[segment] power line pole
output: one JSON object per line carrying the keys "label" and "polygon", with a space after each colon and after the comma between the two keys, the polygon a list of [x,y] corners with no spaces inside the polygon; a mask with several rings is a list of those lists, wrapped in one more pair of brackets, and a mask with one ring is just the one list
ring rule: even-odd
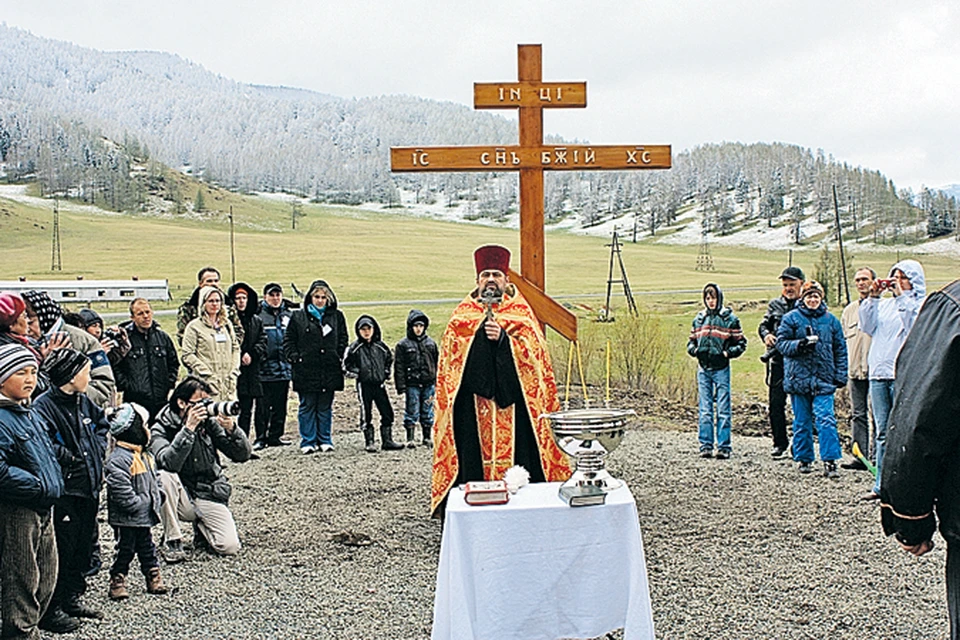
{"label": "power line pole", "polygon": [[[617,230],[614,228],[611,244],[607,245],[611,247],[606,297],[603,321],[612,321],[611,306],[611,302],[612,284],[622,284],[629,311],[634,316],[638,315],[638,311],[628,280],[625,268],[622,259],[621,244]],[[618,262],[621,276],[621,279],[614,279],[613,275],[615,255]]]}
{"label": "power line pole", "polygon": [[229,211],[230,233],[231,270],[232,282],[237,282],[236,273],[235,246],[234,219],[232,204]]}
{"label": "power line pole", "polygon": [[62,271],[61,249],[60,236],[60,226],[59,205],[58,198],[55,197],[53,213],[52,248],[51,271]]}
{"label": "power line pole", "polygon": [[845,260],[845,255],[843,246],[842,229],[838,205],[838,201],[836,185],[834,183],[833,188],[833,196],[835,212],[835,219],[841,264],[841,277],[843,281],[847,305],[851,303],[849,285],[847,275]]}

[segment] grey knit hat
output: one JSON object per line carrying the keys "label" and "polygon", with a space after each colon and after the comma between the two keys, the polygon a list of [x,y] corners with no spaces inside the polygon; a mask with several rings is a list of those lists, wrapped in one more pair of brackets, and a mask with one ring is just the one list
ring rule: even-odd
{"label": "grey knit hat", "polygon": [[17,344],[5,344],[0,347],[0,385],[15,373],[29,366],[36,368],[38,364],[32,352],[24,346]]}

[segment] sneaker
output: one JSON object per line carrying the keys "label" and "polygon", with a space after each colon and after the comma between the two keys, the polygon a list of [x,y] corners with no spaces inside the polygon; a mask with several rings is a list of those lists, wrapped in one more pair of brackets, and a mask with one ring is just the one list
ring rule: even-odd
{"label": "sneaker", "polygon": [[713,450],[711,449],[701,449],[699,453],[700,458],[712,458],[713,456]]}
{"label": "sneaker", "polygon": [[721,460],[728,460],[731,456],[731,452],[727,450],[718,450],[716,454],[716,459]]}
{"label": "sneaker", "polygon": [[164,560],[168,564],[176,564],[182,562],[186,559],[186,555],[182,543],[181,539],[165,541],[160,549],[160,553]]}
{"label": "sneaker", "polygon": [[319,450],[315,445],[305,445],[300,448],[302,454],[307,455],[315,453]]}
{"label": "sneaker", "polygon": [[880,495],[872,490],[868,492],[859,496],[860,501],[874,501],[880,499]]}
{"label": "sneaker", "polygon": [[825,478],[834,479],[839,479],[840,475],[838,471],[836,461],[823,461],[823,470]]}
{"label": "sneaker", "polygon": [[785,449],[777,446],[774,446],[771,451],[771,457],[775,459],[779,459],[785,454]]}
{"label": "sneaker", "polygon": [[333,452],[335,447],[331,444],[321,444],[319,448],[319,451],[325,453]]}
{"label": "sneaker", "polygon": [[798,465],[798,469],[801,474],[810,474],[813,470],[812,463],[807,461],[801,461]]}
{"label": "sneaker", "polygon": [[282,437],[275,440],[269,440],[266,444],[266,446],[273,447],[277,447],[288,446],[292,444],[292,442]]}
{"label": "sneaker", "polygon": [[253,445],[253,447],[252,447],[254,451],[259,451],[263,450],[267,448],[267,443],[266,443],[262,441],[256,441]]}

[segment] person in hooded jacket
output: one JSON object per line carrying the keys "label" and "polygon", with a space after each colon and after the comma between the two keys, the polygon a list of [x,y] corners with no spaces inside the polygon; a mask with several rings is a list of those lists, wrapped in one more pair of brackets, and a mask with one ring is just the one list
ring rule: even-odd
{"label": "person in hooded jacket", "polygon": [[[220,272],[214,266],[205,266],[198,271],[198,282],[189,299],[182,303],[178,310],[177,321],[177,344],[182,345],[184,332],[188,323],[200,316],[202,309],[201,291],[205,287],[211,286],[220,289]],[[232,325],[239,341],[243,336],[243,331],[241,323],[235,309],[228,305],[225,311],[228,319]]]}
{"label": "person in hooded jacket", "polygon": [[[870,402],[875,424],[875,453],[877,473],[872,490],[861,496],[862,500],[874,500],[880,497],[883,458],[886,446],[887,425],[894,398],[894,382],[896,378],[896,358],[916,319],[926,294],[925,277],[922,266],[916,260],[901,260],[890,269],[888,277],[892,282],[889,288],[879,280],[874,280],[867,298],[861,303],[859,311],[860,330],[872,338],[868,354],[869,384]],[[893,298],[881,298],[887,288],[893,293]]]}
{"label": "person in hooded jacket", "polygon": [[[732,415],[730,397],[730,359],[740,357],[746,350],[747,340],[742,331],[739,320],[729,307],[723,307],[723,293],[716,283],[708,283],[703,290],[702,297],[705,308],[694,318],[687,346],[687,353],[698,360],[699,417],[699,449],[701,457],[709,458],[713,456],[715,437],[717,446],[717,459],[728,459],[731,454],[731,429]],[[714,422],[714,404],[716,404],[716,422]]]}
{"label": "person in hooded jacket", "polygon": [[811,473],[814,458],[813,431],[814,422],[817,429],[820,455],[825,476],[832,479],[840,478],[836,461],[842,457],[834,409],[834,396],[836,389],[846,387],[848,371],[846,342],[840,321],[826,309],[824,289],[817,281],[805,282],[801,290],[800,305],[783,317],[777,332],[776,348],[784,357],[784,390],[790,394],[794,416],[792,452],[800,473]]}
{"label": "person in hooded jacket", "polygon": [[239,282],[232,285],[226,294],[237,312],[243,327],[243,337],[240,347],[241,358],[240,365],[240,373],[236,383],[236,391],[240,406],[240,413],[238,417],[238,427],[249,437],[255,399],[258,403],[263,396],[263,390],[260,380],[260,362],[266,356],[267,345],[262,322],[258,315],[259,305],[257,293],[247,283]]}
{"label": "person in hooded jacket", "polygon": [[[937,526],[946,543],[946,592],[952,640],[960,639],[960,489],[960,466],[956,462],[960,453],[958,422],[960,409],[960,280],[956,280],[942,289],[931,294],[918,314],[915,323],[903,344],[896,361],[895,401],[888,420],[888,445],[883,466],[880,498],[882,526],[886,535],[893,535],[904,550],[919,557],[934,549],[933,536]],[[890,629],[890,637],[907,637],[911,630]]]}
{"label": "person in hooded jacket", "polygon": [[303,308],[293,312],[284,337],[283,352],[292,369],[293,387],[299,397],[298,419],[302,454],[333,451],[332,434],[332,406],[335,392],[345,389],[342,360],[348,344],[348,332],[344,315],[338,310],[336,296],[325,280],[314,280],[304,297]]}
{"label": "person in hooded jacket", "polygon": [[406,337],[395,346],[394,380],[398,394],[405,398],[404,424],[408,448],[415,447],[414,433],[415,425],[419,422],[422,429],[422,446],[433,448],[432,433],[434,421],[433,405],[435,394],[439,353],[436,342],[428,336],[429,318],[422,312],[413,308],[408,315],[406,323]]}
{"label": "person in hooded jacket", "polygon": [[356,388],[361,407],[360,418],[360,426],[365,439],[365,449],[369,452],[376,452],[372,419],[372,407],[375,402],[380,415],[381,446],[383,450],[391,450],[404,449],[403,445],[394,442],[392,438],[392,428],[394,413],[384,385],[389,379],[393,362],[392,352],[382,340],[379,325],[373,317],[368,315],[361,315],[356,322],[355,327],[357,338],[347,349],[344,359],[344,369],[347,376],[356,379]]}
{"label": "person in hooded jacket", "polygon": [[200,316],[191,321],[185,328],[183,336],[181,360],[189,374],[207,382],[212,389],[211,396],[217,400],[226,401],[236,399],[236,384],[240,371],[241,357],[239,340],[231,322],[228,320],[224,304],[224,294],[220,289],[213,287],[205,287],[201,290],[202,310]]}
{"label": "person in hooded jacket", "polygon": [[260,450],[270,446],[282,446],[290,444],[283,436],[285,429],[287,406],[291,375],[291,368],[283,353],[283,340],[292,314],[283,298],[283,290],[280,284],[272,282],[266,284],[263,289],[264,299],[258,314],[264,331],[266,342],[266,351],[264,357],[260,359],[259,372],[263,394],[262,401],[258,401],[255,418],[256,439],[254,445],[254,450]]}

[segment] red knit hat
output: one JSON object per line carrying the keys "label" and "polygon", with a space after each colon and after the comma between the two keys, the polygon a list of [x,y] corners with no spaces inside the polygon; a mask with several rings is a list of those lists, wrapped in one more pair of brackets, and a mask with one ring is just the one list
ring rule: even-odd
{"label": "red knit hat", "polygon": [[499,270],[505,274],[509,271],[510,253],[508,249],[502,246],[496,245],[484,245],[475,250],[474,256],[476,271],[478,274],[486,270]]}
{"label": "red knit hat", "polygon": [[18,294],[11,292],[2,292],[0,295],[0,326],[10,327],[18,319],[25,309],[25,304],[22,298]]}

